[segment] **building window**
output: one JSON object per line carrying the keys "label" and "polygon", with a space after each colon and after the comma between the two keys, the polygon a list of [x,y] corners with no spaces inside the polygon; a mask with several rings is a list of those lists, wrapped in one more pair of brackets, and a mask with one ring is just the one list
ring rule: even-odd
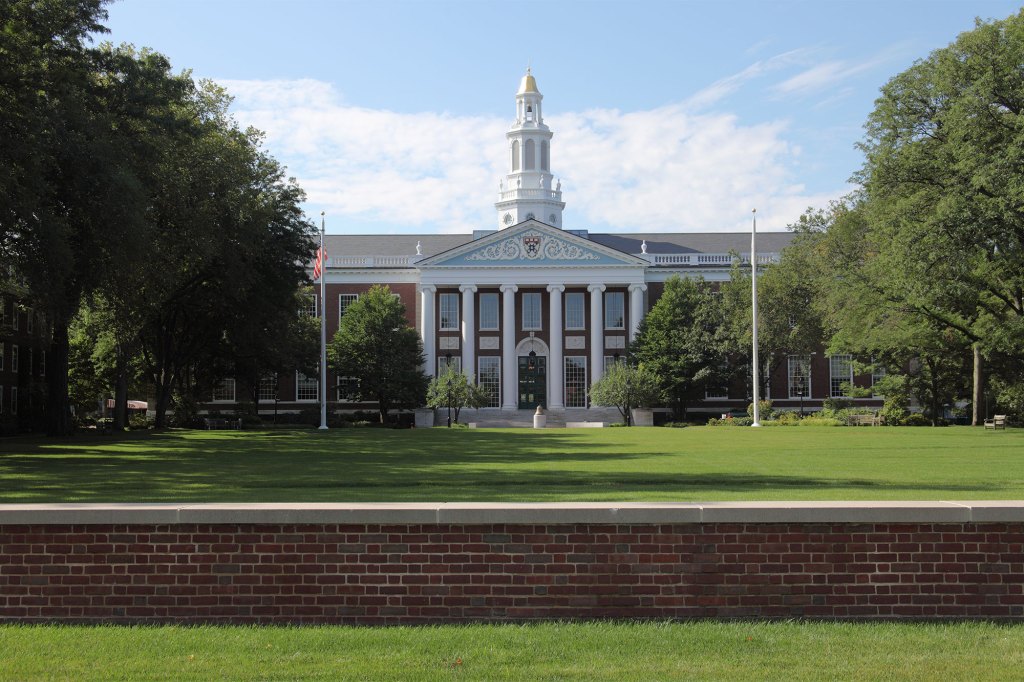
{"label": "building window", "polygon": [[728,399],[729,395],[729,387],[728,383],[729,371],[729,367],[728,362],[724,362],[719,365],[720,376],[719,383],[712,385],[705,386],[705,399]]}
{"label": "building window", "polygon": [[18,387],[12,385],[11,390],[11,406],[10,410],[11,414],[18,414]]}
{"label": "building window", "polygon": [[497,356],[480,356],[478,360],[479,371],[478,372],[478,385],[482,387],[487,391],[489,398],[485,407],[500,407],[500,372],[501,358]]}
{"label": "building window", "polygon": [[32,377],[34,365],[34,348],[30,347],[28,350],[28,357],[27,374]]}
{"label": "building window", "polygon": [[442,293],[440,296],[440,325],[439,329],[443,331],[451,331],[459,329],[459,295],[454,293]]}
{"label": "building window", "polygon": [[852,356],[848,355],[835,355],[830,357],[830,397],[842,397],[844,394],[842,384],[847,383],[852,385],[853,377]]}
{"label": "building window", "polygon": [[546,141],[541,141],[541,170],[545,171],[549,171],[549,143]]}
{"label": "building window", "polygon": [[296,401],[317,401],[319,398],[319,382],[316,376],[312,377],[308,377],[300,372],[296,372]]}
{"label": "building window", "polygon": [[532,139],[528,139],[525,143],[525,149],[524,170],[533,170],[535,167],[535,143]]}
{"label": "building window", "polygon": [[235,397],[236,383],[234,378],[228,378],[222,380],[216,384],[213,390],[212,400],[215,402],[235,402]]}
{"label": "building window", "polygon": [[605,329],[624,329],[624,292],[606,292],[604,296]]}
{"label": "building window", "polygon": [[449,366],[454,368],[454,371],[461,372],[461,356],[454,356],[446,355],[438,358],[438,376],[440,376],[447,370]]}
{"label": "building window", "polygon": [[520,146],[518,140],[514,140],[512,144],[511,149],[511,167],[513,172],[518,171],[520,167]]}
{"label": "building window", "polygon": [[566,356],[564,359],[565,407],[587,407],[587,356]]}
{"label": "building window", "polygon": [[810,356],[804,355],[790,355],[788,358],[788,398],[810,397],[811,391]]}
{"label": "building window", "polygon": [[7,314],[7,308],[6,310],[7,303],[6,299],[0,295],[0,328],[6,324]]}
{"label": "building window", "polygon": [[530,292],[522,294],[522,330],[541,330],[542,302],[542,298],[540,293]]}
{"label": "building window", "polygon": [[359,380],[354,377],[338,377],[336,387],[337,395],[336,399],[340,402],[355,402],[354,396],[359,386]]}
{"label": "building window", "polygon": [[46,377],[46,351],[44,350],[40,352],[39,377]]}
{"label": "building window", "polygon": [[13,330],[18,331],[20,328],[20,320],[19,309],[18,305],[16,301],[12,301],[12,326]]}
{"label": "building window", "polygon": [[11,366],[11,371],[16,374],[19,370],[19,345],[12,345]]}
{"label": "building window", "polygon": [[572,330],[581,330],[585,328],[585,295],[581,292],[570,292],[565,294],[565,329]]}
{"label": "building window", "polygon": [[26,312],[26,331],[30,334],[34,332],[34,312],[30,307]]}
{"label": "building window", "polygon": [[4,371],[5,357],[5,344],[0,341],[0,371]]}
{"label": "building window", "polygon": [[258,392],[258,397],[260,401],[277,401],[278,397],[278,378],[276,374],[261,377]]}
{"label": "building window", "polygon": [[610,356],[604,356],[603,375],[607,375],[609,370],[612,365],[618,363],[625,364],[625,357],[620,355],[614,355]]}
{"label": "building window", "polygon": [[358,294],[339,294],[339,325],[341,319],[345,314],[350,305],[358,299]]}
{"label": "building window", "polygon": [[497,293],[481,293],[479,296],[479,326],[480,330],[494,331],[499,329],[499,298]]}
{"label": "building window", "polygon": [[314,294],[307,297],[304,308],[300,309],[299,314],[309,317],[318,317],[319,312],[319,308],[317,300],[317,296]]}

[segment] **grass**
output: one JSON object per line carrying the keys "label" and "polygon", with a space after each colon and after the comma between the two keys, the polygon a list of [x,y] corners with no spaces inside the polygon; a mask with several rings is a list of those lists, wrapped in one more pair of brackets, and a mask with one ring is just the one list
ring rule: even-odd
{"label": "grass", "polygon": [[941,624],[756,622],[600,623],[369,628],[333,627],[138,627],[0,626],[0,680],[68,679],[81,680],[211,679],[438,680],[463,679],[513,680],[816,679],[984,680],[1020,679],[1020,667],[1024,660],[1024,626],[973,622]]}
{"label": "grass", "polygon": [[988,431],[966,427],[932,428],[764,428],[699,427],[682,429],[428,430],[343,429],[246,432],[147,432],[115,437],[83,436],[67,441],[25,437],[0,441],[0,503],[76,502],[533,501],[622,501],[978,499],[1024,499],[1024,430]]}

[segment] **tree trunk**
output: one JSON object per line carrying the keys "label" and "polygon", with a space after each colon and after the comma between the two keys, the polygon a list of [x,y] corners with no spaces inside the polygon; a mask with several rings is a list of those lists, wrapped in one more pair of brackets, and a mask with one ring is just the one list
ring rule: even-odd
{"label": "tree trunk", "polygon": [[973,352],[973,375],[972,420],[972,426],[977,426],[983,424],[983,420],[986,415],[982,414],[983,396],[983,387],[982,358],[979,345],[976,341],[972,346]]}
{"label": "tree trunk", "polygon": [[128,382],[123,360],[119,353],[118,360],[118,365],[115,383],[115,396],[114,417],[113,426],[116,431],[121,431],[128,426],[127,422]]}
{"label": "tree trunk", "polygon": [[47,381],[48,387],[46,423],[47,421],[47,435],[57,437],[70,436],[73,430],[68,393],[69,349],[68,320],[55,318],[53,322],[52,337],[48,360],[49,364]]}

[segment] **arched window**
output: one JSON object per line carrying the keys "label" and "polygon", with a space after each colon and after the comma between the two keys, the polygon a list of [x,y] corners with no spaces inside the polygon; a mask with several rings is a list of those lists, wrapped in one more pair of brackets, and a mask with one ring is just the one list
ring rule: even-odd
{"label": "arched window", "polygon": [[536,167],[535,152],[535,144],[532,139],[528,139],[525,143],[525,149],[524,170],[532,170]]}
{"label": "arched window", "polygon": [[512,144],[511,151],[512,159],[511,168],[513,172],[518,171],[520,167],[520,146],[518,140],[514,140]]}
{"label": "arched window", "polygon": [[549,171],[549,143],[546,141],[541,141],[541,170],[545,171]]}

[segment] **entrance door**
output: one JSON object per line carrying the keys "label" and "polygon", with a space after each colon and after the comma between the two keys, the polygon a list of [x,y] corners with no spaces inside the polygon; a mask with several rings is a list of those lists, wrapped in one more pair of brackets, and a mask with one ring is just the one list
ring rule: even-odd
{"label": "entrance door", "polygon": [[519,409],[534,409],[539,405],[546,407],[546,358],[538,356],[532,351],[528,356],[519,356],[518,364]]}

